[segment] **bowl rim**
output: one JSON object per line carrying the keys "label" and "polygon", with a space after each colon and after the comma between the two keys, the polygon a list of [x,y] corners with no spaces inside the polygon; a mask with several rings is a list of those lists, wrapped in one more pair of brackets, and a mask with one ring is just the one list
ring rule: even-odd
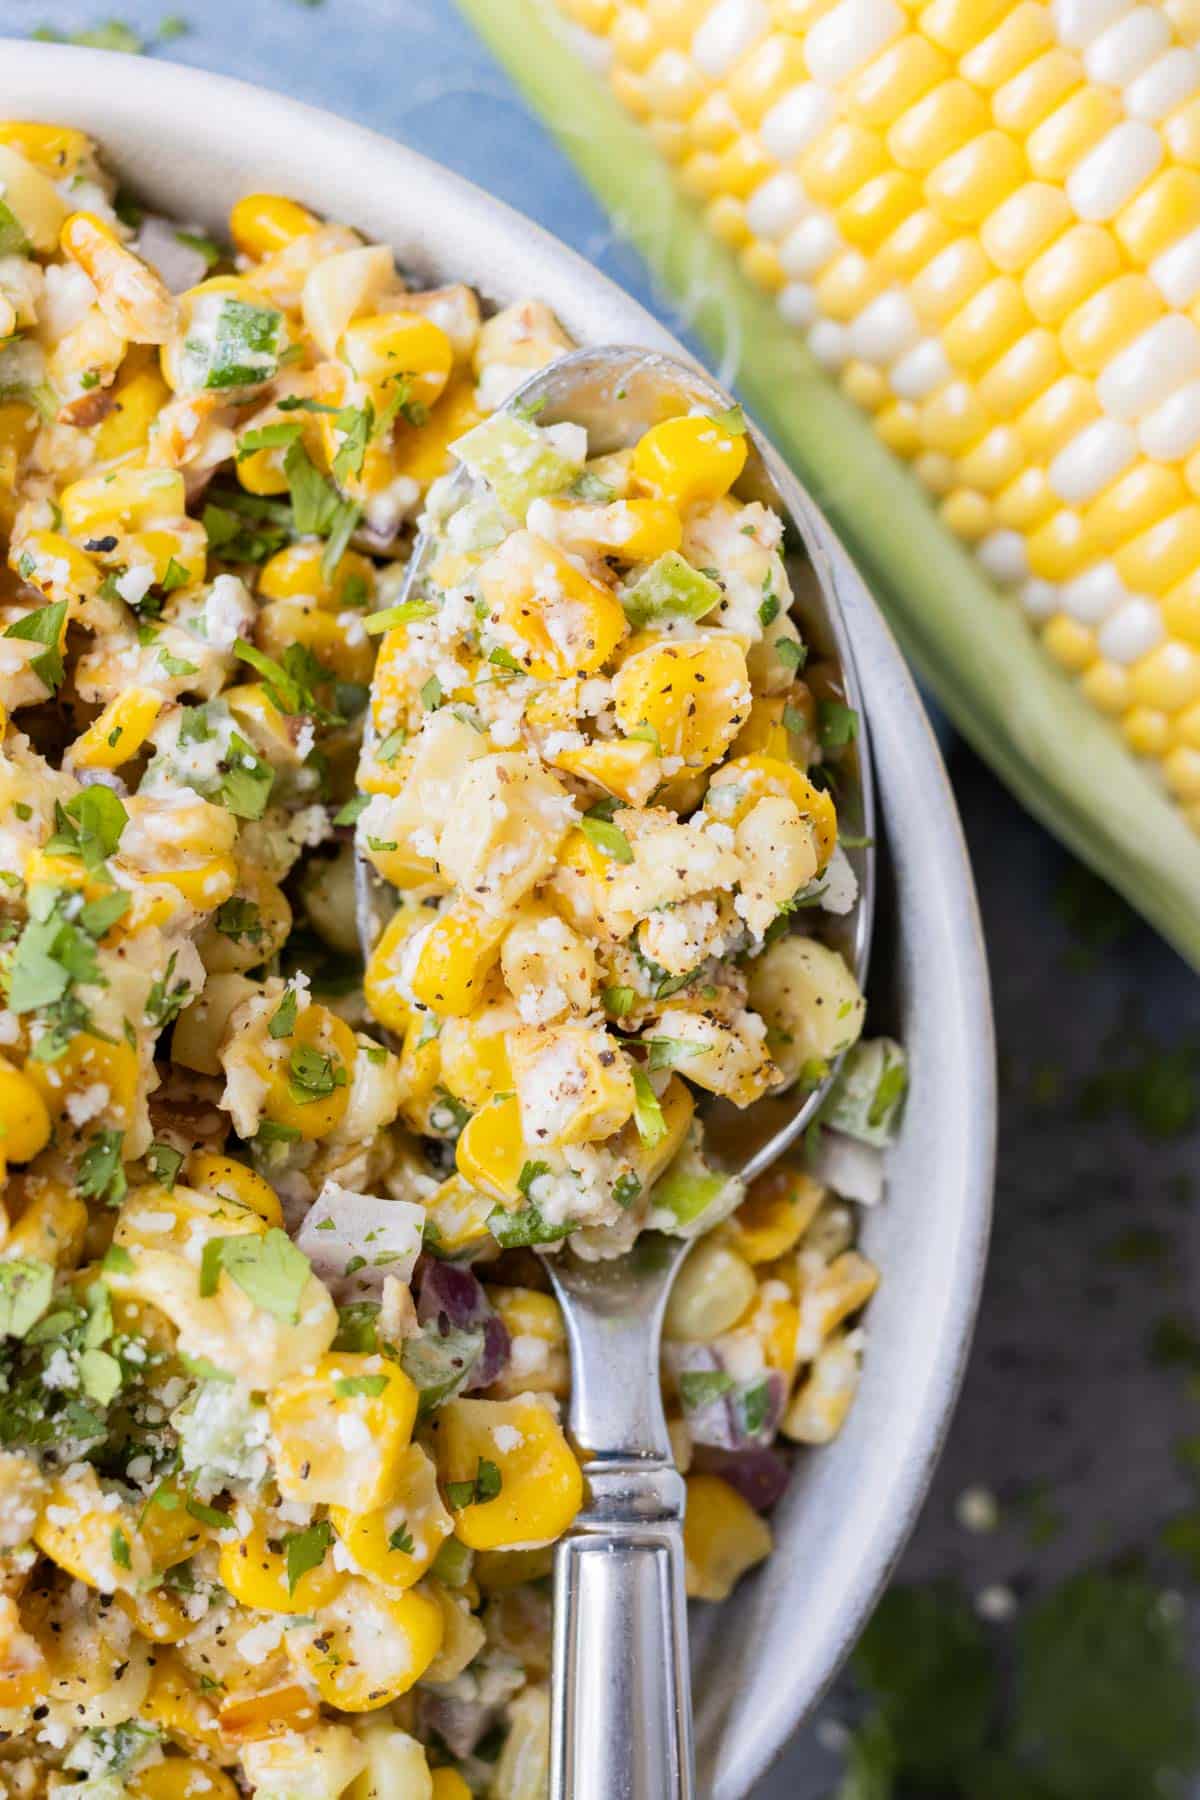
{"label": "bowl rim", "polygon": [[[766,1697],[751,1734],[741,1730],[713,1785],[714,1800],[733,1800],[749,1791],[836,1674],[902,1550],[926,1494],[962,1381],[983,1279],[990,1222],[996,1129],[995,1065],[987,963],[970,866],[950,786],[915,687],[887,626],[833,532],[812,509],[852,636],[863,689],[875,697],[872,729],[881,815],[897,820],[909,902],[928,896],[921,937],[944,947],[949,964],[920,977],[937,997],[940,1094],[922,1100],[926,1135],[940,1165],[928,1176],[942,1213],[936,1303],[922,1318],[928,1342],[894,1447],[887,1493],[874,1497],[863,1543],[844,1557],[818,1631],[808,1618],[787,1679]],[[654,317],[565,243],[471,182],[394,140],[324,110],[249,83],[169,61],[0,37],[0,112],[10,117],[76,124],[96,136],[119,166],[137,170],[138,186],[167,205],[173,191],[191,191],[201,156],[223,221],[234,192],[247,191],[239,171],[254,170],[255,186],[289,192],[392,243],[403,265],[468,283],[502,301],[527,293],[547,300],[580,344],[635,343],[696,361]],[[899,971],[902,986],[916,976],[915,966]]]}

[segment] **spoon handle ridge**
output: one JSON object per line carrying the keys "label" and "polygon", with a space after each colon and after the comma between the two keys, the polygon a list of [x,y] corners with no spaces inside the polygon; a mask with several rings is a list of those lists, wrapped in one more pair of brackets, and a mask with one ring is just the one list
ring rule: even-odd
{"label": "spoon handle ridge", "polygon": [[694,1781],[682,1532],[685,1485],[675,1469],[656,1459],[598,1460],[585,1466],[592,1501],[558,1549],[555,1574],[555,1678],[551,1732],[551,1800],[693,1800]]}

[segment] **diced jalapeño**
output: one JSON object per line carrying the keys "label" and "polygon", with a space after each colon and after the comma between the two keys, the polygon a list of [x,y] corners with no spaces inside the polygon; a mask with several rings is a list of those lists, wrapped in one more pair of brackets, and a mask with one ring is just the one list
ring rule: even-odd
{"label": "diced jalape\u00f1o", "polygon": [[678,552],[668,551],[656,559],[644,572],[632,587],[621,595],[622,604],[631,624],[637,629],[652,621],[673,618],[701,619],[722,600],[722,591],[715,581],[691,566]]}
{"label": "diced jalape\u00f1o", "polygon": [[254,304],[228,294],[216,293],[204,296],[197,302],[184,346],[183,371],[188,389],[233,389],[259,385],[278,373],[283,317],[275,308]]}
{"label": "diced jalape\u00f1o", "polygon": [[519,415],[501,412],[483,421],[451,445],[452,453],[475,475],[485,480],[505,509],[515,517],[523,518],[532,500],[560,493],[575,481],[583,465],[565,455],[544,430]]}

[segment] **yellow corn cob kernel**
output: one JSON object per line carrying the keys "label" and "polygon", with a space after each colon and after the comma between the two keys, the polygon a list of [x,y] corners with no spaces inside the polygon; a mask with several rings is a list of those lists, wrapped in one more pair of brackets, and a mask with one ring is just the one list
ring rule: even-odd
{"label": "yellow corn cob kernel", "polygon": [[119,468],[107,475],[88,477],[67,486],[61,493],[61,507],[66,530],[80,543],[117,532],[136,531],[168,519],[176,519],[186,512],[184,477],[176,470],[164,468]]}
{"label": "yellow corn cob kernel", "polygon": [[250,194],[240,199],[231,210],[229,224],[230,235],[237,249],[243,254],[256,260],[272,255],[317,228],[318,221],[308,210],[286,197],[270,194]]}
{"label": "yellow corn cob kernel", "polygon": [[51,1126],[45,1098],[28,1076],[0,1057],[0,1157],[6,1162],[25,1163],[42,1151],[49,1139]]}
{"label": "yellow corn cob kernel", "polygon": [[381,399],[386,397],[389,386],[399,377],[405,381],[407,399],[431,407],[444,392],[454,361],[454,349],[446,332],[432,320],[416,312],[399,311],[358,317],[348,324],[340,341],[340,354],[358,378],[366,382]]}
{"label": "yellow corn cob kernel", "polygon": [[538,679],[554,679],[593,673],[602,667],[628,629],[624,611],[613,593],[583,574],[554,545],[526,530],[513,533],[477,571],[478,587],[493,619],[512,641],[518,660]]}
{"label": "yellow corn cob kernel", "polygon": [[1111,281],[1076,308],[1063,323],[1061,337],[1063,353],[1071,366],[1086,374],[1097,375],[1122,347],[1153,323],[1164,311],[1162,299],[1153,284],[1144,276],[1128,274]]}
{"label": "yellow corn cob kernel", "polygon": [[1030,63],[1055,41],[1053,25],[1045,8],[1028,0],[1021,0],[990,32],[983,40],[972,46],[962,58],[961,65],[964,76],[980,88],[991,91],[998,88]]}
{"label": "yellow corn cob kernel", "polygon": [[[338,1127],[347,1110],[357,1048],[352,1031],[337,1015],[321,1005],[311,1004],[300,1012],[290,1038],[267,1041],[283,1050],[276,1058],[256,1043],[249,1051],[249,1063],[265,1084],[263,1111],[272,1122],[297,1131],[307,1141],[325,1136]],[[298,1057],[313,1059],[320,1065],[306,1083],[297,1077]]]}
{"label": "yellow corn cob kernel", "polygon": [[1182,802],[1194,804],[1200,797],[1200,752],[1189,746],[1177,746],[1163,760],[1163,770],[1169,790]]}
{"label": "yellow corn cob kernel", "polygon": [[951,64],[942,51],[924,37],[911,32],[896,39],[876,57],[852,75],[844,86],[844,102],[850,116],[877,130],[886,129],[950,73]]}
{"label": "yellow corn cob kernel", "polygon": [[319,544],[300,542],[278,551],[264,565],[258,578],[258,592],[267,599],[310,598],[327,610],[338,612],[348,608],[367,607],[374,596],[376,580],[375,568],[370,559],[352,550],[344,551],[330,579],[323,572],[323,547]]}
{"label": "yellow corn cob kernel", "polygon": [[307,1674],[324,1702],[344,1712],[363,1712],[378,1709],[408,1692],[433,1661],[441,1646],[444,1624],[441,1608],[431,1595],[418,1588],[394,1596],[363,1580],[349,1579],[313,1625],[293,1628],[284,1639],[287,1652]]}
{"label": "yellow corn cob kernel", "polygon": [[1178,162],[1194,167],[1200,166],[1200,109],[1195,100],[1191,100],[1172,114],[1163,124],[1163,137],[1168,149]]}
{"label": "yellow corn cob kernel", "polygon": [[1164,756],[1170,742],[1170,722],[1166,713],[1146,706],[1137,706],[1127,712],[1121,722],[1121,730],[1130,748],[1136,755],[1150,757]]}
{"label": "yellow corn cob kernel", "polygon": [[613,696],[618,725],[630,737],[648,725],[655,730],[662,755],[681,757],[690,768],[706,768],[718,759],[736,735],[749,712],[750,696],[744,653],[736,641],[729,637],[699,636],[691,640],[653,642],[627,656],[613,681]]}
{"label": "yellow corn cob kernel", "polygon": [[552,766],[592,783],[632,806],[644,806],[662,779],[661,765],[652,745],[643,739],[608,739],[561,751],[549,759]]}
{"label": "yellow corn cob kernel", "polygon": [[389,1590],[401,1592],[415,1585],[427,1571],[445,1539],[452,1534],[453,1522],[438,1493],[436,1470],[427,1452],[418,1445],[410,1445],[401,1458],[386,1504],[375,1510],[357,1513],[336,1505],[329,1510],[331,1523],[360,1573]]}
{"label": "yellow corn cob kernel", "polygon": [[70,1099],[93,1087],[103,1087],[108,1098],[92,1125],[126,1130],[131,1124],[138,1094],[138,1057],[127,1042],[109,1043],[84,1031],[73,1036],[64,1053],[51,1062],[28,1058],[23,1072],[41,1093],[53,1122],[60,1126]]}
{"label": "yellow corn cob kernel", "polygon": [[1193,569],[1197,546],[1200,542],[1200,506],[1192,505],[1171,514],[1120,548],[1113,559],[1119,574],[1133,592],[1157,596],[1163,595]]}
{"label": "yellow corn cob kernel", "polygon": [[754,1183],[727,1227],[732,1243],[746,1260],[755,1265],[775,1260],[793,1248],[814,1218],[824,1196],[824,1190],[811,1178],[798,1170],[782,1167],[768,1172]]}
{"label": "yellow corn cob kernel", "polygon": [[224,1540],[218,1557],[218,1578],[235,1600],[246,1607],[285,1614],[310,1613],[322,1608],[336,1593],[343,1580],[328,1553],[320,1564],[300,1576],[293,1585],[289,1585],[286,1551],[281,1542],[283,1529],[272,1526],[268,1515],[259,1515],[254,1518],[249,1530],[235,1540]]}
{"label": "yellow corn cob kernel", "polygon": [[876,250],[902,223],[920,209],[922,202],[921,188],[913,178],[899,171],[885,170],[846,197],[837,209],[837,225],[845,240],[861,252]]}
{"label": "yellow corn cob kernel", "polygon": [[486,1221],[496,1205],[492,1196],[481,1193],[457,1173],[444,1181],[426,1203],[430,1234],[436,1233],[436,1242],[440,1253],[448,1257],[458,1256],[487,1245],[491,1240]]}
{"label": "yellow corn cob kernel", "polygon": [[137,1514],[124,1505],[110,1509],[93,1470],[86,1468],[50,1482],[42,1509],[32,1531],[33,1542],[49,1560],[89,1587],[105,1593],[130,1592],[149,1574],[149,1561],[136,1526]]}
{"label": "yellow corn cob kernel", "polygon": [[1092,704],[1102,712],[1115,715],[1126,711],[1130,700],[1130,684],[1127,670],[1120,665],[1098,660],[1089,667],[1080,680],[1081,689]]}
{"label": "yellow corn cob kernel", "polygon": [[197,1150],[188,1159],[184,1169],[185,1178],[191,1188],[235,1203],[250,1210],[268,1227],[280,1227],[283,1223],[282,1209],[276,1192],[263,1177],[242,1163],[230,1157]]}
{"label": "yellow corn cob kernel", "polygon": [[503,1098],[495,1099],[475,1113],[463,1129],[457,1141],[456,1164],[460,1176],[472,1187],[511,1204],[520,1198],[520,1176],[527,1160],[519,1101],[513,1093]]}
{"label": "yellow corn cob kernel", "polygon": [[[471,1800],[471,1791],[463,1777],[454,1769],[447,1765],[431,1771],[432,1789],[431,1800]],[[579,0],[574,0],[574,4],[579,4]]]}
{"label": "yellow corn cob kernel", "polygon": [[126,1776],[124,1784],[135,1800],[237,1800],[238,1789],[229,1775],[206,1759],[181,1756],[167,1756],[160,1762],[151,1764]]}
{"label": "yellow corn cob kernel", "polygon": [[1064,667],[1073,672],[1085,671],[1097,657],[1098,649],[1094,633],[1067,615],[1058,615],[1047,624],[1041,639],[1049,653]]}
{"label": "yellow corn cob kernel", "polygon": [[436,915],[420,946],[411,975],[411,990],[419,1002],[439,1014],[466,1015],[478,1004],[486,979],[499,959],[501,942],[510,922],[504,915],[495,915],[460,897],[446,910]]}
{"label": "yellow corn cob kernel", "polygon": [[164,703],[163,696],[153,689],[134,687],[117,696],[91,725],[70,746],[69,757],[75,767],[116,769],[136,755],[143,747]]}
{"label": "yellow corn cob kernel", "polygon": [[112,404],[110,410],[95,429],[94,446],[97,463],[109,463],[145,450],[149,442],[151,427],[172,394],[156,365],[146,365],[139,360],[141,353],[134,350],[127,355],[109,393]]}
{"label": "yellow corn cob kernel", "polygon": [[[474,1550],[494,1550],[553,1541],[564,1533],[583,1503],[583,1483],[579,1466],[551,1409],[537,1400],[525,1398],[508,1401],[454,1399],[434,1413],[430,1427],[440,1478],[451,1499],[457,1537]],[[476,1483],[481,1463],[490,1463],[499,1473],[500,1487],[493,1497],[463,1501],[452,1485]]]}
{"label": "yellow corn cob kernel", "polygon": [[[570,1022],[546,1026],[521,1027],[509,1034],[508,1050],[527,1141],[540,1145],[577,1144],[603,1140],[615,1134],[634,1113],[635,1091],[629,1062],[603,1028]],[[552,1070],[560,1071],[566,1067],[570,1101],[547,1092]]]}
{"label": "yellow corn cob kernel", "polygon": [[1164,598],[1162,605],[1163,620],[1167,629],[1173,636],[1192,644],[1200,645],[1200,570],[1197,570],[1173,587]]}
{"label": "yellow corn cob kernel", "polygon": [[177,1652],[166,1650],[156,1654],[149,1688],[140,1708],[141,1717],[147,1723],[158,1726],[173,1742],[187,1749],[203,1750],[216,1757],[228,1754],[218,1730],[216,1711]]}
{"label": "yellow corn cob kernel", "polygon": [[745,1573],[768,1556],[774,1544],[770,1528],[738,1492],[718,1476],[693,1473],[687,1477],[687,1507],[684,1523],[686,1589],[689,1597],[716,1601],[725,1600]]}
{"label": "yellow corn cob kernel", "polygon": [[275,1478],[284,1499],[340,1506],[353,1513],[366,1513],[384,1504],[390,1495],[416,1420],[417,1390],[397,1364],[378,1356],[355,1353],[333,1353],[323,1356],[312,1371],[287,1378],[272,1391],[268,1403],[275,1446]]}

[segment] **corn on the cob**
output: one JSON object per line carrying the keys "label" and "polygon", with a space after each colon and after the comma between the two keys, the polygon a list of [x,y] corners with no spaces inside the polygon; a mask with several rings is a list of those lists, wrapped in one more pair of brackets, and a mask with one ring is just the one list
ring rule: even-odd
{"label": "corn on the cob", "polygon": [[1141,757],[1151,759],[1193,826],[1200,830],[1200,59],[1196,10],[1183,4],[997,4],[997,0],[829,0],[767,6],[764,0],[557,0],[604,56],[616,95],[646,126],[711,225],[856,403],[868,410],[884,443],[912,461],[947,526],[974,546],[986,571],[1015,596],[1044,643]]}

